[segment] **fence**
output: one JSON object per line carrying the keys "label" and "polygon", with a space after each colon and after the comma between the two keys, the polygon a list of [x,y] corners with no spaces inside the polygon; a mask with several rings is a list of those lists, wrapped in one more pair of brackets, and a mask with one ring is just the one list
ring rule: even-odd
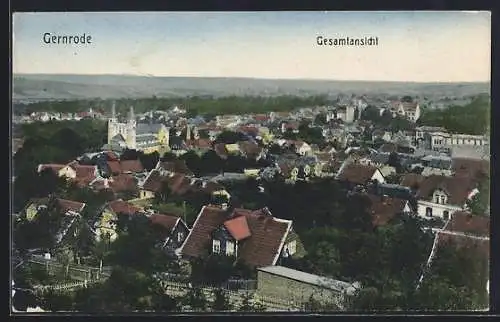
{"label": "fence", "polygon": [[[217,283],[201,282],[193,283],[193,286],[200,287],[209,287],[223,289],[228,291],[249,290],[257,290],[257,281],[255,280],[234,279],[230,279],[221,283]],[[157,278],[161,280],[173,282],[189,284],[192,283],[191,279],[189,275],[178,274],[172,273],[161,273],[157,274]]]}

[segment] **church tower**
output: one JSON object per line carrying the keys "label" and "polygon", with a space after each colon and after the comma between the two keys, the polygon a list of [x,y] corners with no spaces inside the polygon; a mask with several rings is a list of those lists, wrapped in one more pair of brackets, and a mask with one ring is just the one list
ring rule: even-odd
{"label": "church tower", "polygon": [[354,106],[350,105],[349,104],[346,108],[346,113],[345,122],[348,123],[352,123],[354,121],[354,117],[355,111]]}
{"label": "church tower", "polygon": [[136,122],[133,107],[130,107],[129,118],[127,124],[126,142],[127,148],[132,149],[136,149]]}
{"label": "church tower", "polygon": [[115,102],[113,102],[112,107],[112,113],[111,118],[108,119],[108,131],[107,129],[108,135],[108,141],[107,139],[108,144],[110,144],[113,137],[118,134],[118,121],[116,117],[116,111]]}

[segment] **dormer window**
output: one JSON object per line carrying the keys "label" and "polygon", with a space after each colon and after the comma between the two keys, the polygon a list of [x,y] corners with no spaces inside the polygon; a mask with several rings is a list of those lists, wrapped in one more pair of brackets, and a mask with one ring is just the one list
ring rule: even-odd
{"label": "dormer window", "polygon": [[221,244],[220,240],[213,240],[212,248],[212,252],[216,254],[219,254],[221,250]]}
{"label": "dormer window", "polygon": [[235,243],[231,241],[227,241],[226,244],[226,255],[234,255],[235,251]]}
{"label": "dormer window", "polygon": [[184,236],[183,232],[177,232],[177,241],[180,242],[181,242]]}

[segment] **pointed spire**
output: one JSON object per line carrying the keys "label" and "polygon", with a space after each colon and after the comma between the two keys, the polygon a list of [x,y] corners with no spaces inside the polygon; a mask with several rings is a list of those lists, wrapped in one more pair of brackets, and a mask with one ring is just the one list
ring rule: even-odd
{"label": "pointed spire", "polygon": [[130,108],[129,116],[129,120],[131,120],[131,121],[135,119],[134,110],[132,106]]}
{"label": "pointed spire", "polygon": [[112,106],[112,118],[115,119],[116,117],[116,103],[117,102],[113,101]]}

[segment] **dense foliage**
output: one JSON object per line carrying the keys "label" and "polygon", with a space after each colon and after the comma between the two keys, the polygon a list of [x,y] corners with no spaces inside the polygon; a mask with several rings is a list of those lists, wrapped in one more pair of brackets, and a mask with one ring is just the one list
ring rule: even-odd
{"label": "dense foliage", "polygon": [[490,122],[490,101],[488,96],[480,96],[467,105],[461,106],[451,106],[444,109],[424,109],[420,118],[417,123],[421,125],[434,126],[441,126],[453,133],[457,133],[481,135],[488,133]]}
{"label": "dense foliage", "polygon": [[[207,115],[237,114],[254,113],[263,113],[273,111],[288,111],[293,109],[307,106],[324,105],[328,103],[326,96],[319,96],[301,97],[289,95],[284,95],[275,97],[253,96],[229,96],[225,97],[199,96],[167,98],[159,98],[155,97],[140,99],[121,99],[115,100],[116,104],[116,109],[118,113],[126,113],[132,105],[136,113],[143,113],[150,110],[166,110],[174,106],[179,106],[188,110],[188,116]],[[81,100],[79,101],[59,101],[39,102],[24,106],[19,106],[19,110],[23,110],[27,112],[42,111],[50,111],[68,113],[72,113],[86,111],[90,108],[97,110],[111,111],[113,100]]]}

